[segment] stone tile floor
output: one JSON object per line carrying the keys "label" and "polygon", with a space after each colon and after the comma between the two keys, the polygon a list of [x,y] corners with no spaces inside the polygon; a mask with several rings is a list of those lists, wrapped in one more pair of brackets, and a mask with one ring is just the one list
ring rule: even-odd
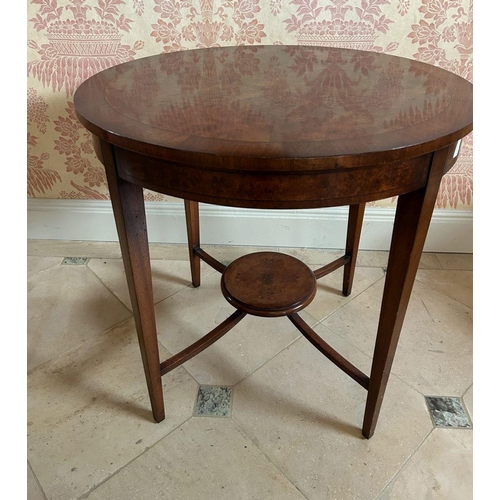
{"label": "stone tile floor", "polygon": [[[118,243],[43,241],[28,241],[28,500],[111,499],[258,499],[358,500],[440,499],[472,499],[472,255],[423,254],[376,433],[369,441],[360,434],[366,392],[313,348],[286,318],[266,319],[247,316],[237,327],[197,357],[163,377],[167,419],[159,424],[153,424]],[[233,310],[219,292],[219,274],[203,264],[201,288],[191,288],[187,249],[181,245],[150,245],[160,351],[163,359],[187,346],[226,318]],[[320,279],[316,299],[301,315],[324,339],[368,374],[387,259],[387,252],[360,252],[352,296],[345,298],[340,293],[342,270]],[[335,258],[340,252],[282,248],[277,250],[293,254],[315,268]],[[255,248],[205,247],[220,260],[227,262]]]}

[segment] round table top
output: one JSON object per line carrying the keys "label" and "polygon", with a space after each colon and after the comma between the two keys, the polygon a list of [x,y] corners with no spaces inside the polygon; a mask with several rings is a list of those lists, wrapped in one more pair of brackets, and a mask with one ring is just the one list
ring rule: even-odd
{"label": "round table top", "polygon": [[227,168],[267,169],[272,159],[277,170],[294,168],[291,159],[304,168],[322,169],[324,164],[313,160],[329,157],[329,168],[366,165],[407,158],[431,152],[453,143],[472,130],[472,85],[464,79],[440,68],[417,61],[385,54],[339,48],[275,45],[226,47],[183,51],[147,57],[121,64],[96,74],[81,85],[75,95],[75,107],[80,120],[96,136],[123,148],[171,160]]}

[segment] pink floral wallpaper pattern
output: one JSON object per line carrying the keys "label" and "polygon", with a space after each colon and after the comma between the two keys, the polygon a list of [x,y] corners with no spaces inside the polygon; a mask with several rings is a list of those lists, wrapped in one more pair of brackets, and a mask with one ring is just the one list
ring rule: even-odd
{"label": "pink floral wallpaper pattern", "polygon": [[[89,133],[78,123],[71,97],[79,84],[92,75],[108,67],[139,57],[165,52],[227,45],[289,44],[333,46],[384,52],[420,60],[444,68],[472,81],[472,0],[28,0],[28,103],[27,108],[28,130],[28,196],[40,198],[86,199],[109,199],[103,168],[94,154]],[[464,139],[459,159],[454,168],[443,180],[438,201],[438,208],[472,208],[472,133]],[[148,200],[165,200],[164,196],[147,191]],[[384,200],[375,204],[382,206],[391,204],[395,200]]]}

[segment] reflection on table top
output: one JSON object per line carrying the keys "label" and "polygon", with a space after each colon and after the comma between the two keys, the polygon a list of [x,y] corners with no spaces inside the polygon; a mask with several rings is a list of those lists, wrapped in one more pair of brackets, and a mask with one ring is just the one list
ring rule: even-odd
{"label": "reflection on table top", "polygon": [[75,104],[80,117],[92,132],[120,145],[120,139],[204,154],[211,154],[299,158],[367,154],[399,149],[428,143],[428,152],[462,137],[472,125],[472,85],[464,79],[442,69],[413,60],[378,53],[335,48],[279,46],[227,47],[176,52],[143,58],[116,66],[98,74],[83,83],[75,95]]}

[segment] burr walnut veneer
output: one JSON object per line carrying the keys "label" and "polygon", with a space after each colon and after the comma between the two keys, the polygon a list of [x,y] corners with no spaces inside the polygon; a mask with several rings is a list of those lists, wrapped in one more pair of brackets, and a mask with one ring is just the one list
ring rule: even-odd
{"label": "burr walnut veneer", "polygon": [[[154,419],[159,422],[166,418],[160,377],[211,345],[248,314],[263,316],[287,316],[311,343],[368,391],[362,434],[368,438],[373,435],[420,258],[442,176],[456,163],[461,139],[472,130],[472,85],[454,74],[420,62],[384,54],[336,48],[296,46],[241,46],[184,51],[143,58],[105,70],[85,81],[75,93],[75,107],[82,124],[92,133],[97,154],[105,168],[124,262]],[[185,200],[192,283],[200,286],[200,258],[222,273],[221,292],[237,310],[220,325],[189,347],[166,360],[159,360],[143,193],[143,187]],[[298,314],[315,297],[316,280],[343,266],[343,295],[351,291],[365,203],[398,195],[398,200],[371,373],[364,374],[324,341]],[[313,273],[298,259],[271,252],[252,253],[226,266],[200,248],[198,202],[238,207],[278,209],[314,208],[350,205],[345,255]]]}

